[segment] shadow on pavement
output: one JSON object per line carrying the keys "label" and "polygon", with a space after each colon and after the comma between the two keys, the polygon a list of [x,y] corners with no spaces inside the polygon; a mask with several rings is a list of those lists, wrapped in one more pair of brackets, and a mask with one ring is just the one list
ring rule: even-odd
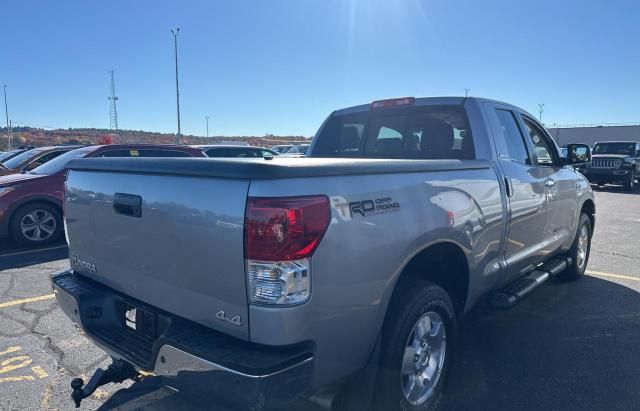
{"label": "shadow on pavement", "polygon": [[[640,356],[637,348],[640,344],[640,294],[630,288],[598,278],[587,276],[573,283],[551,282],[510,311],[490,311],[481,306],[473,310],[461,321],[457,342],[457,350],[442,410],[549,410],[636,409],[640,401]],[[194,409],[227,410],[199,393],[169,389],[167,385],[179,387],[180,381],[154,376],[117,392],[102,406],[101,410],[119,409],[170,410]]]}
{"label": "shadow on pavement", "polygon": [[20,248],[10,243],[2,242],[0,245],[0,271],[7,269],[20,268],[32,265],[41,264],[49,262],[68,258],[68,249],[65,242],[60,242],[37,248]]}
{"label": "shadow on pavement", "polygon": [[640,357],[638,349],[640,345],[640,294],[633,289],[598,278],[586,276],[576,283],[553,283],[540,289],[511,311],[499,312],[478,309],[470,313],[461,323],[458,341],[458,355],[454,362],[449,384],[445,410],[536,410],[547,409],[552,410],[636,409],[640,403]]}
{"label": "shadow on pavement", "polygon": [[599,187],[592,185],[592,190],[600,192],[606,192],[619,194],[630,195],[640,195],[640,188],[637,184],[633,190],[629,191],[624,190],[624,188],[620,185],[607,185]]}

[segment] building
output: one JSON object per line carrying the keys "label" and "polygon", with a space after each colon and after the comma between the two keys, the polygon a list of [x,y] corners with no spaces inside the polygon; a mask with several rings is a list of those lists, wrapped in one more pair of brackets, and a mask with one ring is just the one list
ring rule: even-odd
{"label": "building", "polygon": [[640,123],[633,125],[615,125],[593,126],[582,126],[570,127],[562,126],[556,127],[547,125],[547,129],[550,134],[561,147],[571,143],[581,143],[593,146],[596,142],[609,141],[640,141]]}

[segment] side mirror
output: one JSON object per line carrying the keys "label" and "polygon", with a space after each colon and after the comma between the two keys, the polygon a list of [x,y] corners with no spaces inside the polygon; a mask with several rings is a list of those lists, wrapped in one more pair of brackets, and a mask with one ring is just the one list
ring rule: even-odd
{"label": "side mirror", "polygon": [[583,164],[591,162],[591,149],[588,145],[584,144],[567,144],[567,153],[566,164]]}

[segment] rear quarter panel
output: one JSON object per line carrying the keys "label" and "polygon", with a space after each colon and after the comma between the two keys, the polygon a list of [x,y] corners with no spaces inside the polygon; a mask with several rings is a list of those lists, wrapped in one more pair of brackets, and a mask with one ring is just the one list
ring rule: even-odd
{"label": "rear quarter panel", "polygon": [[[312,295],[309,303],[284,310],[250,306],[250,335],[252,341],[267,344],[286,344],[310,338],[317,343],[316,360],[324,366],[319,367],[316,383],[320,385],[339,376],[345,376],[363,366],[371,354],[381,328],[394,286],[405,265],[420,251],[437,242],[448,241],[456,244],[464,251],[470,270],[469,295],[476,296],[489,289],[500,274],[499,254],[504,212],[495,170],[489,167],[479,170],[326,177],[280,180],[253,180],[248,195],[256,197],[291,196],[324,194],[330,197],[332,221],[312,260]],[[366,216],[351,212],[349,203],[370,200],[375,204],[377,198],[399,206]],[[476,301],[469,299],[468,306]]]}

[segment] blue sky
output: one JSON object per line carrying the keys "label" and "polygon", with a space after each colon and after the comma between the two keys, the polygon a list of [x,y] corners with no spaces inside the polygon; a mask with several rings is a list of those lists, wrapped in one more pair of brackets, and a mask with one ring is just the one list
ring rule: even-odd
{"label": "blue sky", "polygon": [[4,3],[0,28],[0,85],[7,83],[10,117],[17,123],[55,127],[109,127],[108,70],[115,69],[120,128],[172,132],[176,129],[174,75],[171,27],[180,26],[180,49],[182,133],[205,135],[205,115],[209,115],[211,135],[313,134],[326,115],[334,109],[394,96],[463,95],[466,87],[472,95],[506,100],[537,114],[538,103],[545,103],[544,123],[554,124],[640,121],[638,90],[640,86],[640,1],[389,0],[157,1],[136,0],[84,1],[74,0],[54,1],[16,0]]}

